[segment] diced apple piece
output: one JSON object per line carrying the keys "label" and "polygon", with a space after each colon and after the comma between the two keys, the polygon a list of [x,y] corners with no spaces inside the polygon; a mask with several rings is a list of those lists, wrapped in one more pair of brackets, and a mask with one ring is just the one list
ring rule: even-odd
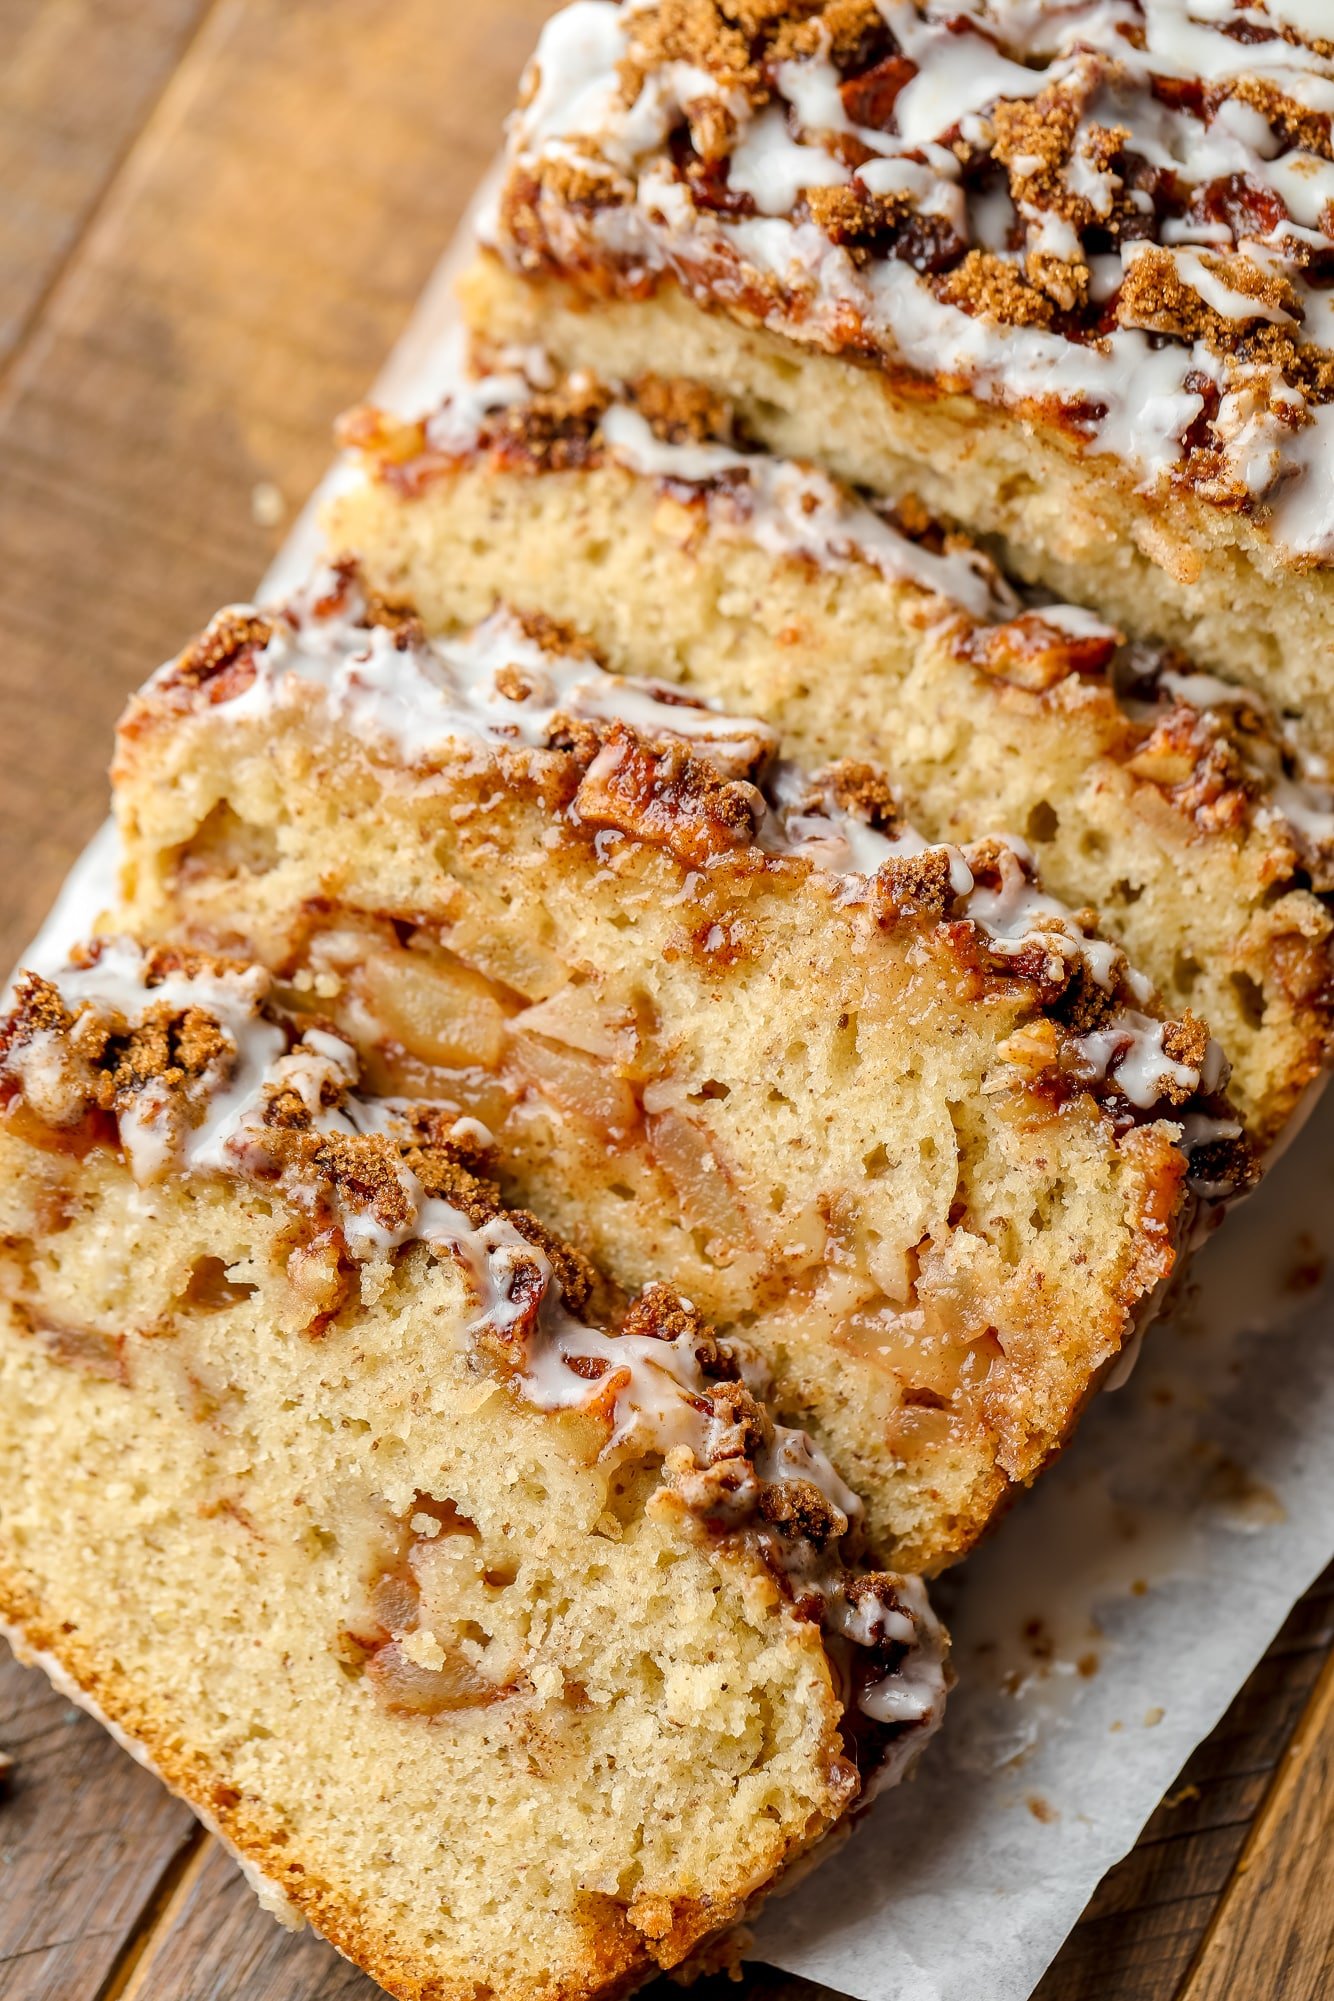
{"label": "diced apple piece", "polygon": [[444,1649],[442,1666],[428,1669],[409,1658],[402,1639],[392,1639],[376,1650],[366,1661],[366,1672],[385,1708],[396,1714],[432,1717],[453,1711],[485,1706],[503,1698],[512,1691],[480,1675],[463,1655]]}
{"label": "diced apple piece", "polygon": [[596,1133],[631,1131],[638,1120],[638,1107],[632,1089],[609,1062],[539,1035],[520,1033],[512,1037],[511,1058],[514,1067],[529,1085]]}
{"label": "diced apple piece", "polygon": [[606,1061],[629,1060],[634,1054],[637,1039],[634,1024],[624,1010],[618,1019],[610,1019],[594,990],[571,984],[516,1016],[511,1024],[514,1031],[537,1034]]}
{"label": "diced apple piece", "polygon": [[384,1031],[410,1054],[437,1066],[459,1069],[476,1066],[493,1072],[500,1065],[505,1041],[505,1013],[487,979],[456,961],[406,950],[381,948],[368,957],[359,975],[369,1004]]}
{"label": "diced apple piece", "polygon": [[675,1191],[687,1223],[707,1232],[709,1256],[720,1262],[731,1261],[747,1247],[751,1234],[738,1198],[707,1134],[676,1110],[667,1108],[651,1116],[647,1122],[650,1148],[655,1159]]}

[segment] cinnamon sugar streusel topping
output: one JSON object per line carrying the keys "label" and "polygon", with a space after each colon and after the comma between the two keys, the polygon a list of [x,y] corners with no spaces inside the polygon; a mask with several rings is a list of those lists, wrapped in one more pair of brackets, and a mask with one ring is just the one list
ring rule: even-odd
{"label": "cinnamon sugar streusel topping", "polygon": [[[983,0],[773,0],[582,0],[547,24],[514,125],[497,248],[521,268],[641,293],[662,278],[824,348],[887,354],[985,397],[1055,413],[1074,435],[1121,458],[1141,481],[1180,480],[1219,506],[1264,513],[1291,555],[1334,557],[1334,483],[1327,471],[1334,405],[1334,45],[1260,0],[1223,11],[1208,0],[1072,0],[1003,8]],[[574,171],[597,179],[597,205],[564,193]]]}
{"label": "cinnamon sugar streusel topping", "polygon": [[29,1142],[63,1145],[89,1113],[111,1116],[87,1144],[118,1144],[140,1182],[214,1173],[276,1189],[306,1226],[287,1263],[292,1286],[319,1307],[305,1332],[319,1336],[347,1298],[350,1275],[379,1285],[389,1260],[416,1243],[462,1269],[474,1304],[468,1330],[478,1365],[500,1373],[522,1400],[545,1410],[584,1411],[602,1426],[605,1454],[662,1458],[664,1486],[699,1518],[700,1532],[757,1544],[802,1615],[817,1619],[853,1662],[850,1705],[886,1729],[880,1747],[891,1769],[915,1755],[938,1722],[947,1682],[944,1636],[917,1579],[872,1570],[859,1558],[860,1505],[805,1434],[776,1427],[743,1381],[736,1357],[668,1287],[651,1286],[606,1330],[578,1319],[596,1283],[590,1266],[525,1212],[504,1209],[475,1138],[441,1106],[359,1098],[357,1056],[339,1034],[280,1010],[262,972],[100,940],[52,980],[27,975],[0,1030],[0,1105]]}

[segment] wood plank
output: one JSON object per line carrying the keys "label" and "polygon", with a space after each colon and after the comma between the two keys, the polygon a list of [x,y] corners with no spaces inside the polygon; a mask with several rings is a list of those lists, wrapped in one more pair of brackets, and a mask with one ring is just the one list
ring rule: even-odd
{"label": "wood plank", "polygon": [[376,2001],[383,1991],[312,1932],[291,1933],[260,1913],[238,1870],[215,1842],[208,1842],[183,1878],[161,1926],[140,1958],[128,1980],[98,1997],[98,2001],[159,2001],[159,1997],[190,1995],[190,2001]]}
{"label": "wood plank", "polygon": [[[297,505],[327,462],[332,417],[366,388],[422,287],[486,164],[544,7],[522,0],[486,10],[446,9],[426,0],[371,11],[354,0],[227,0],[192,44],[0,389],[0,561],[7,582],[0,611],[0,952],[7,965],[36,927],[67,865],[104,813],[111,728],[125,694],[221,600],[250,592],[284,529],[254,517],[252,493],[266,481]],[[2,2001],[93,2001],[105,1982],[126,1979],[154,1929],[156,1896],[186,1844],[200,1840],[184,1811],[88,1722],[60,1726],[79,1749],[55,1764],[29,1756],[27,1715],[35,1702],[51,1728],[68,1706],[10,1663],[0,1743],[20,1756],[13,1798],[0,1809],[0,1935],[11,1958],[0,1979]],[[244,1920],[267,1952],[274,1927],[247,1899]]]}
{"label": "wood plank", "polygon": [[0,181],[6,196],[0,211],[0,373],[21,346],[57,276],[73,252],[132,141],[172,73],[212,0],[42,0],[0,0]]}
{"label": "wood plank", "polygon": [[1232,2001],[1242,1991],[1249,2001],[1327,2001],[1334,1988],[1334,1901],[1329,1882],[1334,1845],[1334,1658],[1332,1654],[1284,1757],[1182,1993],[1180,2001]]}
{"label": "wood plank", "polygon": [[0,1807],[0,2001],[82,2001],[97,1994],[140,1927],[145,1903],[202,1838],[188,1811],[33,1670],[22,1669],[0,1640],[0,1745],[14,1758],[14,1769]]}
{"label": "wood plank", "polygon": [[484,9],[443,8],[429,0],[370,10],[356,0],[232,0],[210,15],[160,102],[0,396],[0,560],[6,580],[0,647],[0,956],[16,953],[38,923],[64,868],[102,816],[111,727],[127,690],[221,601],[249,592],[281,537],[283,523],[253,517],[252,495],[299,504],[327,461],[332,417],[364,390],[399,330],[487,162],[545,7],[544,0],[516,0]]}

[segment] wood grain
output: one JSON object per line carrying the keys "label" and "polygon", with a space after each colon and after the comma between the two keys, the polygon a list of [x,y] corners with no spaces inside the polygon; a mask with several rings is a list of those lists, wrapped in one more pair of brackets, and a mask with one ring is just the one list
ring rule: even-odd
{"label": "wood grain", "polygon": [[1282,1759],[1271,1790],[1259,1814],[1182,1993],[1182,2001],[1233,2001],[1243,1987],[1249,2001],[1325,2001],[1334,1991],[1334,1897],[1329,1880],[1334,1846],[1334,1658],[1331,1654],[1309,1706]]}
{"label": "wood grain", "polygon": [[[1332,1566],[1297,1607],[1211,1737],[1193,1754],[1125,1860],[1108,1873],[1033,2001],[1167,2001],[1176,1996],[1245,1844],[1247,1833],[1292,1735],[1309,1704],[1334,1640],[1334,1570]],[[1260,2001],[1264,1990],[1245,1988],[1231,2001]],[[1317,2001],[1295,1993],[1282,2001]]]}
{"label": "wood grain", "polygon": [[[7,965],[36,927],[64,871],[105,812],[110,730],[126,693],[220,601],[250,592],[284,530],[255,521],[251,495],[265,481],[298,504],[327,462],[332,418],[369,386],[483,171],[543,11],[537,3],[462,10],[420,0],[370,10],[356,0],[223,0],[207,17],[93,212],[68,209],[80,252],[56,277],[0,391],[0,948]],[[15,1796],[0,1808],[3,2001],[90,2001],[131,1966],[182,1841],[197,1841],[189,1816],[89,1723],[73,1724],[69,1762],[48,1768],[24,1752],[30,1705],[67,1706],[10,1663],[0,1713],[0,1742],[21,1756]],[[274,1929],[247,1898],[238,1908],[265,1953]]]}
{"label": "wood grain", "polygon": [[207,10],[211,0],[77,0],[0,0],[0,183],[6,191],[0,210],[0,373],[22,345],[58,275],[77,248],[83,231]]}
{"label": "wood grain", "polygon": [[37,1673],[19,1668],[0,1640],[0,1744],[15,1760],[11,1781],[0,1807],[0,2001],[91,2001],[141,1927],[144,1910],[158,1884],[201,1837],[188,1811],[120,1751],[95,1723],[74,1709]]}
{"label": "wood grain", "polygon": [[128,1980],[99,1997],[97,2001],[163,2001],[163,1997],[189,1996],[191,2001],[313,2001],[376,2001],[382,1990],[310,1931],[293,1934],[259,1912],[235,1865],[212,1841],[201,1850],[181,1880],[168,1910]]}

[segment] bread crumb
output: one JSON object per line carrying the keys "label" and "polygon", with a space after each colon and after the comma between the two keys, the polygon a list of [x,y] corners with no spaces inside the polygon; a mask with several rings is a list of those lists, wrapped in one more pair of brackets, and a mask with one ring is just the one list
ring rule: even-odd
{"label": "bread crumb", "polygon": [[404,1654],[417,1666],[432,1672],[438,1672],[445,1666],[446,1652],[432,1631],[419,1629],[404,1636],[401,1643]]}

